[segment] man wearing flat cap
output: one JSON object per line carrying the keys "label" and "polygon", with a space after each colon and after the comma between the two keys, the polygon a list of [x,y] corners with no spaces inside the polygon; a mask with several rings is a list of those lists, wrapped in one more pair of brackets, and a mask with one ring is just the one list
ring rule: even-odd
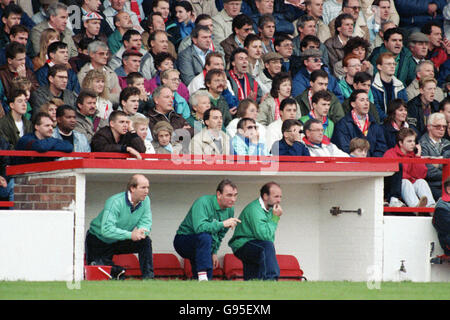
{"label": "man wearing flat cap", "polygon": [[330,72],[328,68],[322,62],[322,55],[319,49],[305,49],[301,54],[303,65],[293,79],[292,88],[292,96],[296,97],[301,94],[310,87],[310,78],[312,72],[321,69],[327,72],[328,76],[328,82],[327,89],[336,95],[341,104],[344,100],[344,97],[341,91],[337,80]]}
{"label": "man wearing flat cap", "polygon": [[416,64],[416,65],[425,60],[425,59],[428,54],[429,40],[428,36],[421,32],[414,32],[409,36],[408,43],[408,47],[412,53],[413,59]]}
{"label": "man wearing flat cap", "polygon": [[257,79],[258,83],[259,83],[264,94],[270,92],[272,85],[273,77],[277,74],[281,72],[282,66],[282,61],[283,57],[279,53],[275,52],[268,52],[263,57],[264,68],[262,72]]}

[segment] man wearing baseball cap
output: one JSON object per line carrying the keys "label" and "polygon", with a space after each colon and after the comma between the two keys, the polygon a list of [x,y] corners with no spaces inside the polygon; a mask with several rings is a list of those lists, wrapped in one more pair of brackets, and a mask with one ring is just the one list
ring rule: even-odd
{"label": "man wearing baseball cap", "polygon": [[78,49],[79,43],[82,39],[87,38],[94,40],[98,40],[102,41],[106,43],[107,41],[107,36],[101,32],[101,24],[103,17],[99,13],[95,12],[90,12],[85,15],[82,18],[83,27],[81,31],[73,37],[73,39]]}

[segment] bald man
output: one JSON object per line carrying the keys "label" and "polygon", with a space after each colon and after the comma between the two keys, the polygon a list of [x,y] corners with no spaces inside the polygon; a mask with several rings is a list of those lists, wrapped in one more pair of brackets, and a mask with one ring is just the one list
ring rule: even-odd
{"label": "bald man", "polygon": [[145,176],[138,174],[134,174],[129,180],[125,191],[116,194],[107,199],[104,208],[100,213],[91,223],[86,238],[86,259],[88,265],[109,265],[113,266],[111,273],[112,278],[122,279],[124,271],[122,267],[114,265],[112,260],[114,254],[138,253],[139,262],[142,275],[142,279],[154,279],[152,253],[152,243],[149,235],[152,223],[152,216],[150,204],[149,191],[149,181]]}

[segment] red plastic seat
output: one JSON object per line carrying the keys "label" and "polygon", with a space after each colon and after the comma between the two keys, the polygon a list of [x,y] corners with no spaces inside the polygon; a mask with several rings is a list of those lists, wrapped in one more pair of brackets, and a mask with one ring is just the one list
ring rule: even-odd
{"label": "red plastic seat", "polygon": [[142,275],[140,268],[139,261],[135,254],[122,254],[118,255],[114,255],[113,258],[113,264],[121,266],[126,269],[125,274],[126,277],[141,277]]}
{"label": "red plastic seat", "polygon": [[91,281],[96,280],[106,280],[110,279],[111,270],[112,266],[89,265],[85,265],[84,268],[85,273],[84,275],[85,280]]}
{"label": "red plastic seat", "polygon": [[307,280],[303,275],[303,271],[300,267],[299,263],[296,257],[292,255],[284,255],[280,254],[276,256],[280,269],[280,273],[279,280],[284,281],[282,280],[288,281],[297,280],[295,281]]}
{"label": "red plastic seat", "polygon": [[[184,272],[186,276],[187,279],[192,279],[192,277],[193,277],[191,264],[189,259],[184,259]],[[219,266],[218,267],[213,269],[213,280],[222,280],[225,278],[223,269]]]}
{"label": "red plastic seat", "polygon": [[166,278],[170,279],[174,278],[183,279],[185,278],[185,273],[176,255],[169,253],[159,253],[157,254],[153,254],[153,258],[154,272],[155,278]]}
{"label": "red plastic seat", "polygon": [[229,254],[225,254],[224,259],[223,269],[225,274],[225,278],[231,280],[243,280],[243,265],[241,261],[234,254],[228,253]]}

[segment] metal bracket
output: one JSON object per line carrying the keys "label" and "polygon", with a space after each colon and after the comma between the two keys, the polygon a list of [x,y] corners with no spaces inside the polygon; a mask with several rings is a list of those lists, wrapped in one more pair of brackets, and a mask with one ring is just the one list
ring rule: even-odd
{"label": "metal bracket", "polygon": [[361,216],[362,210],[361,208],[360,208],[356,210],[341,210],[340,207],[332,207],[330,210],[330,214],[336,216],[343,213],[356,213]]}

